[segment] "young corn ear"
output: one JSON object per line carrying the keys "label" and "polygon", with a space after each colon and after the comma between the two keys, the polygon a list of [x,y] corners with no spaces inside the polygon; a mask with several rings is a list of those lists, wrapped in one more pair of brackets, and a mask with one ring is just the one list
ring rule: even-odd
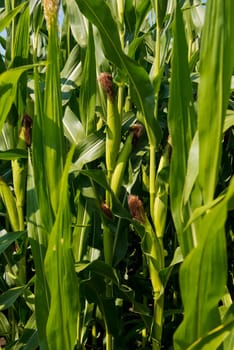
{"label": "young corn ear", "polygon": [[114,169],[116,164],[116,160],[119,150],[120,146],[121,134],[121,125],[120,116],[118,112],[117,103],[116,104],[115,94],[112,77],[110,73],[105,72],[100,74],[99,79],[100,84],[107,96],[107,118],[106,122],[107,126],[106,139],[106,162],[107,174],[110,181]]}
{"label": "young corn ear", "polygon": [[133,145],[134,144],[136,144],[138,140],[141,135],[143,128],[144,127],[140,124],[135,124],[130,128],[130,132],[125,142],[117,160],[115,168],[111,178],[111,188],[113,192],[116,196],[118,196],[120,188],[122,184],[124,173],[130,156],[132,151]]}
{"label": "young corn ear", "polygon": [[154,308],[153,318],[151,328],[151,335],[153,343],[153,349],[160,349],[160,344],[162,332],[163,318],[163,286],[160,277],[159,273],[163,265],[163,251],[161,247],[160,243],[146,214],[143,204],[139,197],[135,195],[130,195],[128,198],[128,204],[130,212],[132,217],[140,223],[144,228],[144,234],[141,233],[142,241],[142,249],[145,256],[147,260],[148,270],[149,268],[149,274],[153,290]]}
{"label": "young corn ear", "polygon": [[[169,166],[169,162],[171,150],[171,147],[168,143],[165,148],[164,152],[160,160],[158,170],[158,174],[156,180],[157,191],[154,204],[154,223],[157,236],[160,239],[162,239],[164,234],[167,214],[168,198],[168,177],[169,173],[170,172],[166,170]],[[168,173],[168,175],[165,175],[167,178],[159,179],[160,175],[160,172],[163,172]]]}
{"label": "young corn ear", "polygon": [[16,201],[9,187],[8,186],[0,176],[0,195],[5,207],[8,215],[11,226],[13,231],[19,231],[19,222],[18,213],[16,205]]}

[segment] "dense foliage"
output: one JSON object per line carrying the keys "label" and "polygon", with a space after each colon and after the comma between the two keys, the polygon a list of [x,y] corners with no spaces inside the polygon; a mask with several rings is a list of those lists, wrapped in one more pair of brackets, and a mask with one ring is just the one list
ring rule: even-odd
{"label": "dense foliage", "polygon": [[94,0],[0,0],[0,214],[0,347],[8,349],[43,350],[101,349],[112,350],[141,349],[210,350],[217,349],[230,350],[234,349],[233,224],[234,195],[233,168],[234,144],[234,107],[232,74],[234,63],[234,0],[209,0],[203,4],[201,0]]}

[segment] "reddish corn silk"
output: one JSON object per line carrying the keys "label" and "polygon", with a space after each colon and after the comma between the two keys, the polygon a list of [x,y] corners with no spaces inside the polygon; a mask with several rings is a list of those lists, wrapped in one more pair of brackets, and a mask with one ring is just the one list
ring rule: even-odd
{"label": "reddish corn silk", "polygon": [[132,140],[133,145],[136,145],[143,132],[144,128],[142,124],[138,123],[135,124],[130,127],[130,131],[134,132],[133,133],[133,142]]}
{"label": "reddish corn silk", "polygon": [[23,131],[23,137],[27,146],[30,146],[31,144],[31,136],[32,120],[30,116],[26,114],[23,116],[22,125],[20,131],[20,135]]}
{"label": "reddish corn silk", "polygon": [[102,202],[101,205],[101,209],[104,214],[110,219],[112,220],[113,219],[113,215],[109,207],[106,203]]}
{"label": "reddish corn silk", "polygon": [[111,74],[107,72],[104,72],[100,74],[98,80],[102,88],[106,94],[108,98],[114,98],[115,93],[114,90],[112,75]]}
{"label": "reddish corn silk", "polygon": [[138,196],[134,195],[129,195],[128,198],[128,205],[130,212],[131,216],[138,221],[142,223],[145,223],[146,219],[146,216],[142,201],[140,200]]}

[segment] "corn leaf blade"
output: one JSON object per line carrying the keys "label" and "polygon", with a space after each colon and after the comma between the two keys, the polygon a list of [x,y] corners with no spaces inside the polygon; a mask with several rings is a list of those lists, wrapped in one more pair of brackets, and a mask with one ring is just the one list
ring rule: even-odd
{"label": "corn leaf blade", "polygon": [[171,203],[172,213],[179,240],[183,254],[187,254],[193,246],[191,239],[191,235],[182,235],[184,222],[188,215],[186,207],[183,207],[183,193],[187,170],[187,163],[189,154],[189,150],[194,136],[196,125],[195,113],[193,107],[191,83],[189,75],[188,54],[183,21],[181,11],[177,4],[175,12],[175,20],[173,29],[174,35],[174,42],[172,64],[172,72],[170,94],[168,121],[169,129],[172,142],[172,154],[170,170],[170,181]]}
{"label": "corn leaf blade", "polygon": [[207,5],[205,23],[202,38],[200,57],[200,81],[198,95],[198,122],[199,144],[199,184],[203,192],[204,202],[212,200],[214,195],[218,174],[221,155],[221,145],[223,134],[223,129],[229,93],[234,57],[234,49],[232,37],[234,29],[233,15],[234,11],[234,2],[230,0],[224,2],[217,0],[213,1],[208,1]]}
{"label": "corn leaf blade", "polygon": [[77,315],[79,307],[78,282],[74,266],[74,259],[72,253],[71,238],[70,214],[68,196],[68,174],[73,152],[70,152],[65,167],[62,180],[61,179],[60,198],[58,212],[56,218],[55,223],[50,234],[50,238],[45,260],[45,270],[51,297],[51,303],[47,325],[46,329],[49,349],[68,350],[72,349],[75,343],[77,328]]}
{"label": "corn leaf blade", "polygon": [[228,202],[233,195],[234,186],[234,182],[231,182],[228,192],[225,198],[209,211],[202,219],[199,227],[200,231],[199,235],[201,238],[198,245],[185,259],[182,265],[180,273],[180,281],[181,291],[184,307],[184,318],[174,335],[174,344],[175,350],[179,350],[186,349],[215,328],[220,326],[221,321],[218,306],[218,304],[225,292],[225,286],[227,278],[227,256],[225,232],[225,225],[227,213]]}

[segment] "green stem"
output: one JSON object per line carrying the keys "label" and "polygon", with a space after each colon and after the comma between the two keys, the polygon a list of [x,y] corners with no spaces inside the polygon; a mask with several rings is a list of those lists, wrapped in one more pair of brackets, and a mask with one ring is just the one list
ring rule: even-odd
{"label": "green stem", "polygon": [[150,212],[152,220],[154,221],[154,210],[155,192],[155,183],[156,169],[155,152],[156,150],[154,145],[150,145],[150,163],[149,180],[149,184],[150,202]]}
{"label": "green stem", "polygon": [[111,231],[109,227],[104,223],[103,226],[103,238],[104,252],[104,256],[106,264],[111,265],[112,265],[113,251],[113,236]]}
{"label": "green stem", "polygon": [[[146,327],[142,329],[142,347],[144,348],[146,346],[147,342],[147,329]],[[143,277],[146,278],[147,276],[148,268],[146,259],[145,255],[142,256],[143,262]],[[147,297],[145,294],[143,297],[143,305],[147,307]]]}
{"label": "green stem", "polygon": [[124,26],[124,0],[118,0],[117,3],[118,9],[119,25],[120,38],[122,49],[124,49],[124,33],[125,35]]}
{"label": "green stem", "polygon": [[[18,267],[19,267],[18,275],[19,281],[23,284],[27,283],[26,282],[26,259],[27,243],[27,239],[23,244],[21,255],[19,261]],[[25,227],[24,222],[24,214],[23,207],[21,206],[17,206],[18,213],[19,219],[19,230],[22,231],[23,231]]]}
{"label": "green stem", "polygon": [[154,302],[154,320],[152,332],[152,338],[153,350],[160,350],[161,348],[161,342],[163,326],[163,321],[162,323],[163,318],[164,300],[164,295],[161,295],[159,299],[155,299]]}
{"label": "green stem", "polygon": [[[11,41],[11,59],[12,61],[15,56],[14,49],[15,33],[15,20],[13,17],[12,24],[12,28],[11,32],[12,36]],[[12,11],[15,7],[15,0],[11,0],[13,1],[11,2],[12,4],[11,9]]]}
{"label": "green stem", "polygon": [[160,69],[160,41],[161,29],[159,23],[159,16],[158,18],[159,11],[159,7],[158,0],[155,1],[156,19],[156,37],[155,54],[155,78],[159,75]]}
{"label": "green stem", "polygon": [[[113,349],[113,345],[114,339],[111,333],[109,333],[109,330],[107,325],[105,321],[106,338],[106,350],[111,350]],[[108,298],[112,298],[113,296],[113,289],[112,282],[106,280],[106,297]]]}
{"label": "green stem", "polygon": [[92,325],[92,345],[94,349],[96,348],[97,344],[97,333],[95,320]]}
{"label": "green stem", "polygon": [[107,331],[106,336],[106,350],[112,350],[113,348],[113,336],[109,333]]}

